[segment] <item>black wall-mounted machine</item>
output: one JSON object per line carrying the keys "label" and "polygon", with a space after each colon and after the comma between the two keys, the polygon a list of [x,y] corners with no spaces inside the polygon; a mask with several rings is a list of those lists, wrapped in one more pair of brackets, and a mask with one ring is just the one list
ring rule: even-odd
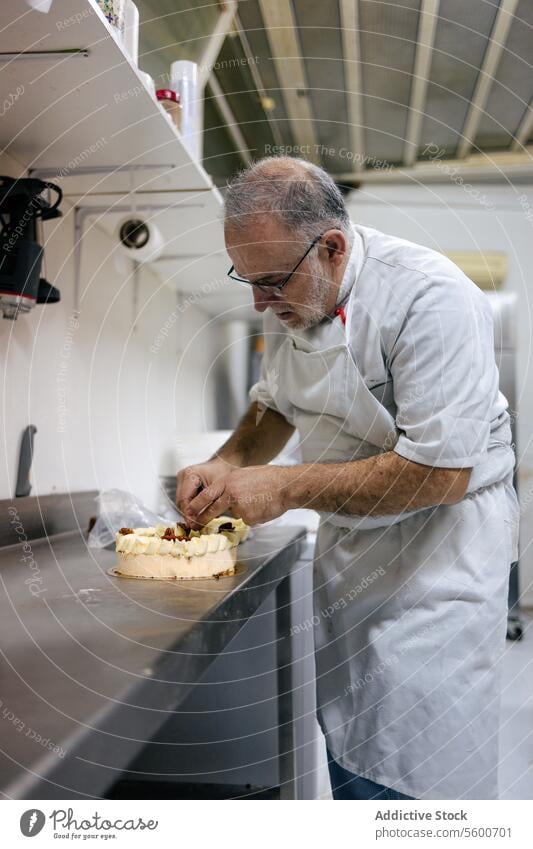
{"label": "black wall-mounted machine", "polygon": [[[37,219],[48,220],[62,216],[59,207],[62,197],[62,191],[57,185],[34,178],[13,178],[0,175],[0,310],[5,318],[15,320],[20,312],[27,312],[38,303],[45,304],[59,302],[60,291],[40,276],[44,250],[37,240]],[[55,200],[51,200],[52,194],[56,195]]]}

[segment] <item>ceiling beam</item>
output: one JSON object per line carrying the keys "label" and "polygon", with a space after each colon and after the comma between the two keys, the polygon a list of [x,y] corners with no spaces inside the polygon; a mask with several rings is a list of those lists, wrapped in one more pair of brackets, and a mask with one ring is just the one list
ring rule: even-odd
{"label": "ceiling beam", "polygon": [[348,108],[348,128],[351,148],[354,155],[354,170],[359,171],[363,169],[364,153],[363,116],[361,95],[362,87],[358,0],[340,0],[340,13],[342,40],[342,46],[345,71],[347,104]]}
{"label": "ceiling beam", "polygon": [[515,136],[511,145],[511,150],[521,150],[527,143],[533,132],[533,99],[529,104],[522,118]]}
{"label": "ceiling beam", "polygon": [[465,121],[457,149],[457,158],[461,159],[466,156],[474,144],[480,122],[484,114],[489,95],[504,48],[510,28],[513,22],[518,0],[502,0],[499,7],[480,71],[477,80],[475,89]]}
{"label": "ceiling beam", "polygon": [[226,37],[232,28],[237,10],[237,0],[225,0],[221,4],[221,11],[215,28],[210,35],[201,57],[198,69],[198,79],[200,90],[203,90],[208,80]]}
{"label": "ceiling beam", "polygon": [[[260,98],[262,105],[268,96],[263,84],[260,74],[257,67],[255,58],[252,52],[245,29],[243,27],[238,14],[235,17],[235,24],[247,62],[247,67],[251,74],[255,86]],[[283,138],[277,122],[271,111],[263,106],[264,113],[269,123],[275,144],[281,148],[283,145]]]}
{"label": "ceiling beam", "polygon": [[422,0],[420,15],[416,50],[406,132],[404,156],[404,163],[409,166],[413,164],[417,158],[423,117],[425,112],[426,97],[439,8],[439,0]]}
{"label": "ceiling beam", "polygon": [[259,0],[260,7],[272,57],[280,84],[280,88],[296,145],[300,148],[301,156],[317,164],[320,162],[319,147],[315,131],[303,61],[301,54],[291,0]]}
{"label": "ceiling beam", "polygon": [[363,174],[352,171],[333,175],[336,182],[349,184],[353,182],[365,184],[376,183],[386,184],[411,183],[448,183],[464,190],[468,191],[468,184],[479,182],[504,182],[515,179],[526,179],[533,180],[533,145],[520,152],[505,151],[490,153],[475,153],[462,160],[437,158],[419,162],[407,167],[385,167],[381,169],[366,169]]}

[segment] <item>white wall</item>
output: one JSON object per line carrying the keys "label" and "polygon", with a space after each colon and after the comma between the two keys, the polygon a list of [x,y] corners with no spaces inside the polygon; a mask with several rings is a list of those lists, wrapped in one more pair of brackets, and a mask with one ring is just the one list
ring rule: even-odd
{"label": "white wall", "polygon": [[[3,456],[0,471],[0,498],[10,497],[14,493],[21,431],[30,422],[37,427],[32,475],[33,494],[111,487],[125,488],[156,507],[157,475],[175,473],[177,433],[214,428],[213,378],[210,372],[216,337],[207,315],[195,304],[186,304],[182,312],[176,312],[177,296],[147,269],[141,269],[138,302],[138,320],[134,328],[134,288],[129,259],[116,256],[111,238],[89,221],[83,243],[82,294],[79,318],[74,315],[73,261],[73,216],[68,204],[63,202],[64,219],[46,223],[45,276],[62,290],[60,304],[39,306],[13,323],[0,318],[0,356],[3,367]],[[0,159],[0,173],[19,174],[15,162]]]}
{"label": "white wall", "polygon": [[475,185],[469,190],[457,185],[434,185],[424,186],[367,186],[349,197],[350,214],[355,221],[440,250],[488,250],[505,251],[508,261],[508,276],[504,290],[517,293],[518,299],[518,437],[519,481],[522,510],[521,539],[521,587],[526,603],[533,604],[533,374],[530,364],[530,352],[532,332],[533,258],[533,186],[508,186]]}

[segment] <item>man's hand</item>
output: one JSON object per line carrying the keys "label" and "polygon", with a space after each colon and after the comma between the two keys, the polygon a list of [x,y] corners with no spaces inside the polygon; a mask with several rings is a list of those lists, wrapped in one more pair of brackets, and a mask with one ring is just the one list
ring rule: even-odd
{"label": "man's hand", "polygon": [[200,464],[193,465],[183,469],[177,474],[176,493],[176,504],[178,509],[187,520],[190,502],[197,496],[199,492],[207,488],[217,480],[225,476],[232,470],[232,466],[220,458],[215,458]]}
{"label": "man's hand", "polygon": [[180,473],[187,478],[178,489],[182,494],[178,504],[190,527],[199,528],[230,509],[236,518],[241,518],[248,524],[257,524],[276,518],[289,509],[300,508],[357,516],[398,514],[434,506],[456,504],[467,492],[471,468],[450,469],[426,466],[408,460],[392,451],[364,459],[342,463],[314,463],[287,467],[270,465],[235,467],[220,459],[187,469]]}
{"label": "man's hand", "polygon": [[[212,519],[226,513],[229,509],[235,518],[242,518],[247,524],[252,525],[265,522],[276,518],[286,511],[285,498],[287,491],[287,469],[283,467],[266,465],[237,468],[217,477],[188,502],[187,511],[182,511],[190,526],[197,529],[206,524]],[[190,467],[194,470],[199,467]]]}

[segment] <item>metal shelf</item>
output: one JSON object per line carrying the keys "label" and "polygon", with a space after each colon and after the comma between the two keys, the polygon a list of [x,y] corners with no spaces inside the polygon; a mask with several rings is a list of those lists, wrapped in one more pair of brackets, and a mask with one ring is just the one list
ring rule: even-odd
{"label": "metal shelf", "polygon": [[196,293],[199,302],[212,316],[229,308],[235,318],[251,298],[224,278],[228,263],[224,245],[221,217],[222,197],[203,168],[190,155],[179,134],[160,105],[155,101],[94,0],[55,0],[48,15],[30,9],[23,0],[12,0],[0,6],[0,69],[4,92],[10,104],[0,122],[0,146],[33,174],[60,183],[66,197],[75,208],[75,246],[77,290],[84,228],[95,223],[113,234],[119,217],[134,208],[156,221],[168,244],[163,258],[151,265],[167,286],[188,296]]}
{"label": "metal shelf", "polygon": [[0,41],[2,89],[9,104],[0,121],[0,143],[3,149],[29,169],[44,173],[48,179],[58,179],[67,194],[126,192],[133,188],[154,191],[213,191],[212,179],[190,155],[179,134],[146,87],[137,69],[123,51],[119,41],[94,0],[55,0],[48,15],[31,9],[23,0],[11,0],[0,5]]}

